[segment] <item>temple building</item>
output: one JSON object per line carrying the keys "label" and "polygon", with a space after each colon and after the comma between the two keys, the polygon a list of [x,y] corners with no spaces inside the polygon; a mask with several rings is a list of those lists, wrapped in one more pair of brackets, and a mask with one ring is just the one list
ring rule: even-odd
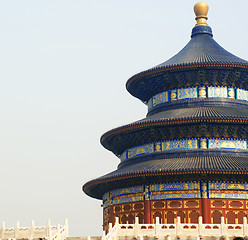
{"label": "temple building", "polygon": [[133,224],[138,217],[140,223],[154,224],[158,217],[161,224],[174,224],[179,216],[182,223],[197,223],[200,216],[205,224],[219,224],[223,216],[226,224],[242,224],[244,219],[248,214],[248,151],[247,147],[248,133],[248,62],[230,53],[220,46],[213,38],[212,30],[207,23],[208,4],[204,3],[197,3],[194,7],[196,24],[192,31],[190,40],[186,46],[173,57],[165,62],[131,77],[126,84],[127,91],[148,106],[148,112],[146,118],[117,128],[109,131],[101,137],[101,144],[107,149],[113,152],[120,160],[117,170],[88,182],[83,186],[83,190],[87,195],[103,201],[103,228],[107,231],[110,223],[115,223],[115,217],[119,217],[119,223]]}

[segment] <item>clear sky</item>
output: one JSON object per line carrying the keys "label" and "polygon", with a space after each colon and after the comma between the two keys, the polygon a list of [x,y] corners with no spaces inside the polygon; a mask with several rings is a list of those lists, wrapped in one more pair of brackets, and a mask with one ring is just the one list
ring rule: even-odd
{"label": "clear sky", "polygon": [[[45,225],[49,217],[54,224],[63,223],[65,217],[69,219],[70,236],[101,235],[102,215],[101,202],[87,197],[81,190],[82,185],[87,181],[116,169],[119,161],[113,154],[102,147],[99,142],[100,136],[105,132],[113,128],[145,117],[147,109],[145,105],[127,93],[124,83],[134,74],[159,64],[173,56],[189,41],[191,30],[195,23],[193,10],[194,0],[181,0],[175,1],[159,0],[11,0],[0,0],[0,152],[0,187],[1,191],[0,204],[0,220],[5,221],[7,227],[14,227],[18,219],[23,227],[30,224],[33,218],[37,225]],[[210,9],[208,23],[212,28],[215,40],[226,49],[241,58],[248,59],[247,0],[209,0]]]}

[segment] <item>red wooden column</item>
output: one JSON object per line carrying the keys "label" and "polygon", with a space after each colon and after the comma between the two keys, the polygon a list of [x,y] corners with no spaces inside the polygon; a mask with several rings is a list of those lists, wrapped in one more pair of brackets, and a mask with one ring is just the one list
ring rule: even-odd
{"label": "red wooden column", "polygon": [[115,218],[114,214],[113,205],[111,205],[109,209],[110,223],[114,224],[113,225],[114,227],[115,222]]}
{"label": "red wooden column", "polygon": [[150,224],[151,222],[151,204],[150,200],[145,200],[144,203],[144,223],[146,224]]}
{"label": "red wooden column", "polygon": [[208,186],[207,182],[201,182],[201,193],[202,207],[202,211],[203,223],[211,223],[210,212],[209,200],[208,195]]}
{"label": "red wooden column", "polygon": [[151,222],[151,208],[150,193],[150,189],[149,185],[145,185],[144,188],[144,193],[143,191],[144,199],[144,223],[146,224],[150,224]]}

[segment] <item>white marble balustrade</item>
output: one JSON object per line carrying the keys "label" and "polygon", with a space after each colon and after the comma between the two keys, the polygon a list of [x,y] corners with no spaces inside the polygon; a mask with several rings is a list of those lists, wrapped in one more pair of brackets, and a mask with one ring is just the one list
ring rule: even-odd
{"label": "white marble balustrade", "polygon": [[203,239],[207,239],[211,240],[220,239],[230,240],[239,237],[246,239],[248,238],[248,231],[247,218],[243,218],[243,224],[226,224],[223,216],[220,224],[202,224],[202,217],[199,217],[199,221],[196,225],[195,223],[190,224],[180,223],[180,216],[175,224],[159,224],[159,218],[156,218],[156,224],[139,224],[137,217],[134,224],[119,224],[119,220],[117,217],[114,227],[111,223],[109,226],[109,231],[107,235],[103,232],[102,240],[134,239],[138,239],[142,240],[145,238],[153,239],[157,239],[174,240],[183,239],[187,240],[192,239],[198,240]]}
{"label": "white marble balustrade", "polygon": [[7,228],[5,227],[5,223],[3,221],[2,223],[0,231],[0,240],[7,239],[27,239],[29,240],[43,238],[41,239],[54,240],[63,240],[68,237],[68,222],[66,218],[65,221],[64,226],[57,224],[56,226],[52,226],[50,220],[48,220],[48,222],[46,226],[35,226],[35,225],[34,221],[32,221],[30,226],[28,227],[20,227],[20,223],[18,221],[15,228]]}

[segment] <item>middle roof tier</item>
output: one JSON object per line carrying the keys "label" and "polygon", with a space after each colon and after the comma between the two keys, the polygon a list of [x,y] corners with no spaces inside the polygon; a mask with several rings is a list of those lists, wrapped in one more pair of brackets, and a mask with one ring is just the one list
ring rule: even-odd
{"label": "middle roof tier", "polygon": [[104,147],[119,156],[128,149],[140,145],[153,142],[167,140],[191,138],[223,138],[248,139],[248,105],[245,103],[244,105],[232,106],[217,106],[213,103],[212,106],[198,106],[168,110],[154,114],[136,122],[116,128],[105,133],[101,138],[101,142]]}

